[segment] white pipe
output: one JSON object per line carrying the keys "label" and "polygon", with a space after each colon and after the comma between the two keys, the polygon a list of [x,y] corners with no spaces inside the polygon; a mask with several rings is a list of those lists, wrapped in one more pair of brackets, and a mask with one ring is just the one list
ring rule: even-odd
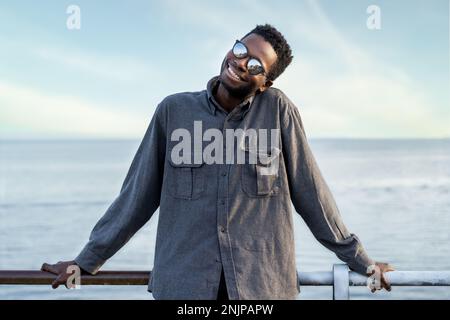
{"label": "white pipe", "polygon": [[349,267],[345,264],[334,264],[333,269],[333,300],[349,300]]}
{"label": "white pipe", "polygon": [[[450,271],[393,271],[386,273],[387,280],[394,286],[450,286]],[[333,286],[333,272],[299,272],[299,281],[300,285],[311,286]],[[349,271],[349,286],[367,286],[367,277],[356,273],[357,272]]]}

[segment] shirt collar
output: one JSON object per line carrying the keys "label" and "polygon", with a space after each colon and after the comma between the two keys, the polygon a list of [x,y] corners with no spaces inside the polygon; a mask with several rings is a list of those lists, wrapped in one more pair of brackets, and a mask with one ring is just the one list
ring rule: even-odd
{"label": "shirt collar", "polygon": [[[214,77],[208,81],[207,86],[208,105],[212,114],[214,115],[216,111],[217,108],[224,110],[216,100],[214,97],[213,92],[215,92],[220,81],[219,76]],[[242,110],[242,112],[238,112],[242,115],[242,118],[248,111],[253,101],[255,96],[253,95],[252,95],[239,104],[233,111],[234,113],[234,110]]]}

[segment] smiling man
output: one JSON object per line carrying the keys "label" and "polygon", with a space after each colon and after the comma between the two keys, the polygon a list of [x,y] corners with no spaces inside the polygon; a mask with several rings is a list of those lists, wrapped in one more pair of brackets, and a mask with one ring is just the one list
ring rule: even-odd
{"label": "smiling man", "polygon": [[[92,275],[131,238],[151,217],[158,207],[160,211],[158,225],[154,265],[148,289],[158,299],[295,299],[299,292],[298,277],[296,265],[291,203],[304,220],[318,241],[332,251],[355,271],[365,274],[375,266],[380,272],[381,288],[391,289],[383,273],[394,269],[384,263],[376,263],[368,257],[359,239],[345,227],[333,197],[319,169],[308,144],[299,111],[281,90],[272,87],[273,82],[292,61],[291,49],[282,34],[270,25],[260,25],[236,42],[224,58],[219,75],[209,80],[205,91],[179,93],[166,97],[159,105],[132,163],[119,195],[93,229],[88,243],[74,261],[67,261],[52,265],[44,264],[42,269],[57,274],[53,287],[66,283],[68,266],[76,264]],[[207,130],[209,140],[219,142],[213,153],[218,160],[212,163],[201,157],[201,161],[193,161],[199,152],[195,145],[204,145]],[[183,161],[176,161],[177,147],[183,135],[174,134],[181,129],[194,137],[191,148],[181,151]],[[245,134],[250,129],[272,133],[253,140]],[[239,148],[247,159],[256,154],[256,162],[236,163]],[[200,122],[205,133],[199,140],[194,125]],[[228,149],[224,146],[236,140],[235,148]],[[226,161],[220,161],[222,153],[227,153]]]}

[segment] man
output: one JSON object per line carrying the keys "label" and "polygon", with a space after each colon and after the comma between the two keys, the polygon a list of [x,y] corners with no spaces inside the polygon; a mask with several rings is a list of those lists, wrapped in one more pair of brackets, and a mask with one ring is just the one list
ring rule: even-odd
{"label": "man", "polygon": [[[358,238],[345,228],[332,195],[321,174],[308,145],[299,111],[283,92],[270,86],[292,61],[291,49],[281,33],[270,25],[259,25],[237,42],[224,58],[219,75],[208,82],[207,90],[174,94],[165,98],[159,105],[132,163],[119,195],[93,229],[89,242],[74,261],[67,261],[52,265],[44,264],[42,269],[59,275],[53,284],[54,288],[67,281],[67,266],[75,264],[92,275],[131,238],[151,217],[156,210],[160,209],[154,265],[148,289],[158,299],[295,299],[299,292],[295,255],[291,202],[307,224],[318,241],[331,250],[352,269],[364,275],[375,265],[381,273],[381,288],[391,289],[383,273],[394,269],[387,264],[375,262],[368,257]],[[261,138],[258,143],[246,136],[234,145],[237,131],[244,132],[250,129],[271,133],[270,142]],[[247,158],[257,154],[257,162],[236,163],[239,151]],[[207,157],[197,157],[208,153],[203,145],[214,140],[215,148]],[[187,140],[191,135],[198,138],[193,142]],[[226,160],[220,161],[225,152]],[[199,142],[199,124],[201,129]]]}

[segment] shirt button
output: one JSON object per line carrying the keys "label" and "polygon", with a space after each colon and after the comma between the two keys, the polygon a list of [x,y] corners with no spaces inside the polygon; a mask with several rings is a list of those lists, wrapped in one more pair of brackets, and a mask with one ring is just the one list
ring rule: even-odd
{"label": "shirt button", "polygon": [[222,172],[221,174],[224,178],[227,174],[226,172]]}
{"label": "shirt button", "polygon": [[222,199],[220,202],[222,205],[225,205],[225,200]]}
{"label": "shirt button", "polygon": [[220,230],[223,234],[226,230],[226,228],[222,226],[221,225]]}

